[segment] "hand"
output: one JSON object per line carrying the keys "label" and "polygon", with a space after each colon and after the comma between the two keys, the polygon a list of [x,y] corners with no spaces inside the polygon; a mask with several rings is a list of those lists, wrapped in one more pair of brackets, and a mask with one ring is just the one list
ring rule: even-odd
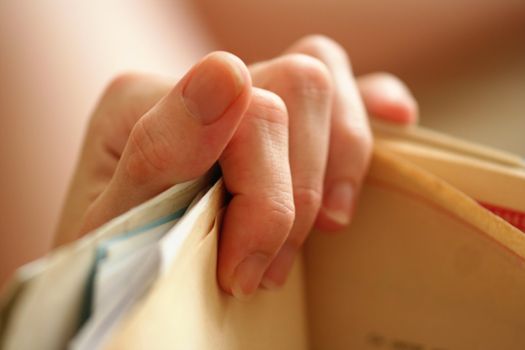
{"label": "hand", "polygon": [[169,80],[143,75],[125,75],[114,80],[103,95],[90,121],[81,155],[65,205],[57,234],[57,245],[71,241],[174,185],[201,176],[218,160],[226,186],[232,197],[226,212],[221,233],[218,268],[218,280],[222,288],[240,298],[253,293],[261,284],[270,289],[283,284],[296,254],[314,223],[323,230],[333,230],[349,224],[362,179],[366,172],[372,145],[365,109],[371,114],[399,123],[413,123],[417,117],[417,105],[405,86],[394,77],[384,74],[374,74],[355,80],[345,53],[336,43],[324,37],[315,36],[302,39],[280,57],[248,67],[235,56],[221,51],[208,55],[174,85]]}

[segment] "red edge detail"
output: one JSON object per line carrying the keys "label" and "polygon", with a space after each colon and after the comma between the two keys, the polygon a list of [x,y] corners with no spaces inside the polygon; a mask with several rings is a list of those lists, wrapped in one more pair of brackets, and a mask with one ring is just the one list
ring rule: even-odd
{"label": "red edge detail", "polygon": [[480,205],[506,221],[520,230],[525,233],[525,213],[517,211],[516,210],[499,206],[484,202],[478,201]]}

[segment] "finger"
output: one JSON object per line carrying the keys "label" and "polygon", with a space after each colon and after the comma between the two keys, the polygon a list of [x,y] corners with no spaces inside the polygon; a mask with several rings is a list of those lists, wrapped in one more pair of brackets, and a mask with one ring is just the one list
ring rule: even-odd
{"label": "finger", "polygon": [[128,73],[119,76],[112,81],[105,90],[90,121],[80,157],[66,200],[67,205],[62,209],[61,219],[56,233],[55,245],[63,244],[75,239],[79,232],[85,212],[91,204],[103,191],[113,176],[131,129],[138,119],[161,99],[170,89],[173,85],[163,78],[149,75]]}
{"label": "finger", "polygon": [[168,93],[173,86],[167,78],[150,75],[129,73],[118,76],[110,83],[102,96],[90,121],[83,150],[82,159],[79,165],[84,168],[78,170],[87,176],[98,177],[90,179],[89,183],[99,183],[104,188],[114,173],[132,129],[136,122],[164,96]]}
{"label": "finger", "polygon": [[221,235],[219,254],[218,277],[221,287],[238,298],[243,299],[252,294],[259,286],[264,273],[290,231],[294,218],[294,209],[290,171],[288,157],[288,130],[286,108],[283,101],[276,95],[267,91],[254,88],[252,102],[242,122],[220,159],[223,176],[227,189],[233,196],[226,210]]}
{"label": "finger", "polygon": [[332,91],[331,79],[328,71],[323,63],[309,56],[298,54],[289,54],[267,62],[259,64],[250,68],[254,85],[273,91],[283,99],[287,107],[289,118],[289,153],[293,187],[293,195],[295,207],[295,221],[292,229],[286,241],[266,272],[262,284],[267,288],[274,288],[280,286],[284,283],[293,263],[295,255],[303,243],[315,220],[321,204],[325,171],[328,153]]}
{"label": "finger", "polygon": [[332,109],[332,120],[328,161],[325,179],[322,206],[316,222],[317,227],[326,230],[335,230],[349,224],[362,181],[368,167],[371,153],[372,141],[368,120],[362,101],[350,68],[350,63],[345,52],[338,44],[327,38],[320,36],[312,36],[301,40],[291,48],[288,52],[298,52],[313,56],[325,63],[331,74],[334,84],[334,97]]}
{"label": "finger", "polygon": [[105,90],[90,121],[86,141],[91,143],[90,147],[100,143],[102,147],[93,147],[100,151],[109,151],[118,160],[123,151],[132,129],[138,120],[170,91],[174,84],[167,78],[158,76],[136,73],[125,73],[114,78]]}
{"label": "finger", "polygon": [[137,121],[131,132],[115,174],[107,188],[92,205],[85,222],[84,232],[98,226],[113,217],[150,198],[173,185],[202,175],[215,163],[232,136],[249,104],[251,93],[251,81],[246,66],[235,56],[220,51],[207,56],[198,64],[164,97],[151,109]]}
{"label": "finger", "polygon": [[418,117],[418,106],[416,100],[403,82],[393,75],[386,73],[374,73],[357,78],[357,82],[359,90],[366,108],[369,114],[385,120],[403,124],[412,124],[417,123]]}

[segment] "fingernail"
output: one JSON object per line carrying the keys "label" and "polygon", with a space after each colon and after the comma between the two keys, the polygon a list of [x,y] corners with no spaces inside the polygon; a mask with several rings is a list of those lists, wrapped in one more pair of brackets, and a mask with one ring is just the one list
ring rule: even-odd
{"label": "fingernail", "polygon": [[349,182],[336,182],[330,189],[324,201],[323,206],[324,213],[335,222],[341,225],[348,225],[350,222],[352,209],[355,197],[355,191],[353,185]]}
{"label": "fingernail", "polygon": [[250,298],[256,290],[260,283],[269,261],[269,258],[265,255],[259,253],[255,253],[247,257],[240,263],[236,269],[231,289],[233,296],[240,300],[246,300]]}
{"label": "fingernail", "polygon": [[269,277],[265,277],[267,276],[263,277],[261,284],[264,289],[272,291],[275,290],[279,289],[281,286],[281,285],[277,283],[272,279]]}
{"label": "fingernail", "polygon": [[267,270],[261,284],[266,289],[270,290],[274,290],[278,289],[283,286],[290,271],[293,265],[297,250],[291,245],[287,243],[285,243]]}
{"label": "fingernail", "polygon": [[213,123],[221,117],[229,106],[234,102],[243,90],[244,80],[243,74],[239,66],[240,63],[236,61],[234,57],[225,53],[216,53],[206,59],[198,65],[192,73],[182,92],[185,105],[190,114],[201,121],[204,125]]}

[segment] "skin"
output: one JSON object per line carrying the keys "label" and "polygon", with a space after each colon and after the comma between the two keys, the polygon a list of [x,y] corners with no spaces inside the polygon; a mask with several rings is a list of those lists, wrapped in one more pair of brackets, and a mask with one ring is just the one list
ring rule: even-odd
{"label": "skin", "polygon": [[248,67],[236,56],[223,52],[215,52],[206,56],[175,84],[163,78],[131,74],[118,77],[106,89],[91,118],[81,155],[65,205],[56,238],[56,246],[69,242],[177,183],[184,182],[202,175],[217,161],[221,167],[226,186],[232,197],[225,214],[219,247],[218,280],[223,290],[241,299],[251,295],[258,287],[277,288],[284,283],[297,252],[313,225],[331,232],[349,224],[370,157],[372,141],[366,112],[395,122],[414,123],[417,117],[417,105],[407,88],[394,76],[379,73],[355,79],[347,56],[339,45],[326,37],[312,36],[299,40],[280,56]]}

